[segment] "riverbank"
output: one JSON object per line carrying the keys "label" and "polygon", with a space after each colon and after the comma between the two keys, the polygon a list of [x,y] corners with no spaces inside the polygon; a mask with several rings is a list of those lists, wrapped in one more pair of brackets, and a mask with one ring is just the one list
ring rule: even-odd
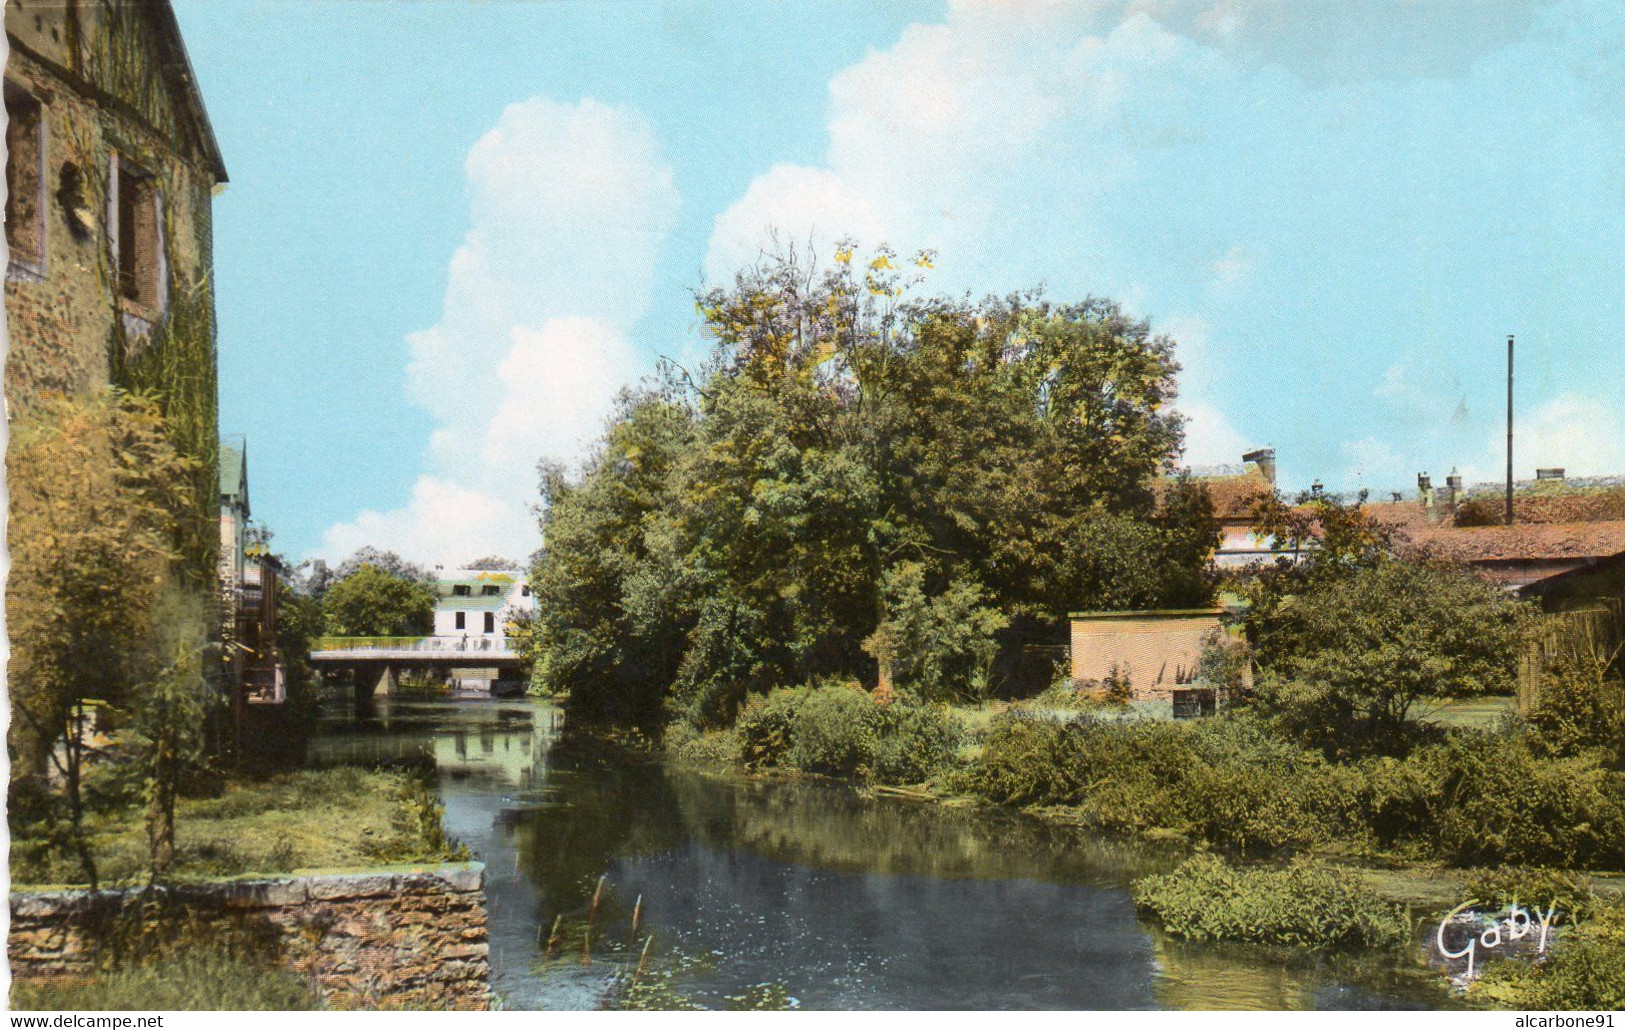
{"label": "riverbank", "polygon": [[[296,772],[263,778],[229,780],[216,796],[182,798],[177,805],[175,859],[165,879],[177,881],[287,872],[307,868],[350,868],[407,861],[463,858],[441,829],[438,802],[426,784],[403,772],[350,767]],[[150,858],[143,810],[128,803],[102,806],[86,814],[86,842],[96,865],[101,886],[143,882],[149,874]],[[14,886],[87,886],[77,856],[41,830],[14,818],[10,870]]]}
{"label": "riverbank", "polygon": [[[996,715],[896,702],[881,706],[858,690],[831,686],[779,692],[746,707],[733,727],[701,734],[679,724],[666,744],[678,761],[732,767],[748,775],[821,774],[856,783],[873,796],[940,805],[989,805],[1023,812],[1042,821],[1169,846],[1184,855],[1214,853],[1230,856],[1234,866],[1199,870],[1214,885],[1258,884],[1277,876],[1348,886],[1339,902],[1351,915],[1381,921],[1404,913],[1415,924],[1477,899],[1488,910],[1513,898],[1478,897],[1495,880],[1541,887],[1553,877],[1580,885],[1600,902],[1590,907],[1595,924],[1575,936],[1607,952],[1625,888],[1617,829],[1625,826],[1621,779],[1597,755],[1549,756],[1533,732],[1508,726],[1496,732],[1458,728],[1416,746],[1406,756],[1333,761],[1275,735],[1267,723],[1245,712],[1189,724],[1132,720],[1113,712],[1073,723],[1070,713],[1028,704]],[[1283,944],[1299,938],[1292,891],[1259,890],[1248,902],[1245,923],[1278,916]],[[1510,989],[1504,985],[1482,999],[1506,1003]],[[1601,999],[1613,988],[1605,977],[1595,981]],[[1209,930],[1223,938],[1238,932],[1222,926]],[[1166,922],[1167,903],[1151,908]],[[1280,864],[1291,856],[1293,874]]]}

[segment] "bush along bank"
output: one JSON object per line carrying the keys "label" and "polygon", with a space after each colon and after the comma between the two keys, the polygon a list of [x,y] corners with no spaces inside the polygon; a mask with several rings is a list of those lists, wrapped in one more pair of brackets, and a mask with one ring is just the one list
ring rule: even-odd
{"label": "bush along bank", "polygon": [[746,708],[732,729],[702,733],[681,722],[668,731],[667,747],[680,759],[707,764],[728,760],[751,770],[784,769],[890,785],[923,783],[943,777],[955,767],[967,734],[959,718],[945,705],[902,700],[881,704],[855,683],[828,683],[818,686],[777,689]]}
{"label": "bush along bank", "polygon": [[1144,877],[1133,884],[1135,907],[1156,916],[1171,935],[1197,941],[1223,940],[1314,949],[1353,946],[1377,947],[1403,945],[1411,939],[1411,922],[1401,907],[1382,901],[1361,877],[1302,858],[1283,868],[1233,866],[1212,855],[1197,855],[1171,873]]}
{"label": "bush along bank", "polygon": [[747,706],[732,729],[704,733],[678,722],[668,731],[667,746],[678,758],[713,766],[727,763],[753,770],[788,769],[884,784],[927,784],[938,795],[968,795],[997,805],[1037,809],[1083,826],[1122,834],[1183,839],[1194,845],[1254,857],[1310,852],[1475,868],[1507,865],[1625,870],[1625,775],[1611,768],[1599,749],[1559,756],[1544,752],[1538,735],[1519,728],[1497,733],[1460,730],[1404,754],[1335,761],[1280,734],[1269,719],[1246,709],[1192,722],[1042,716],[1017,708],[974,733],[956,709],[899,698],[885,705],[852,684],[776,690]]}
{"label": "bush along bank", "polygon": [[1441,743],[1419,746],[1402,758],[1385,756],[1337,763],[1275,735],[1264,721],[1245,712],[1191,724],[1007,718],[994,724],[978,755],[959,779],[969,792],[997,804],[1065,807],[1082,824],[1118,832],[1178,834],[1193,842],[1241,852],[1326,849],[1470,867],[1501,864],[1562,866],[1600,870],[1625,869],[1625,775],[1607,768],[1598,752],[1562,758],[1537,755],[1527,733],[1457,732]]}

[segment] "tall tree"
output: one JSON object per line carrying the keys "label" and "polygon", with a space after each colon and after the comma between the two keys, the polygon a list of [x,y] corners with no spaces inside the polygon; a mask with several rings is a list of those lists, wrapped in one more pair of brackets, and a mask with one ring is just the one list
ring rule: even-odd
{"label": "tall tree", "polygon": [[336,636],[415,636],[425,634],[431,630],[436,597],[435,589],[421,578],[411,578],[377,565],[361,564],[331,586],[321,600],[326,633]]}
{"label": "tall tree", "polygon": [[15,780],[40,776],[54,764],[62,782],[72,840],[88,882],[95,883],[96,871],[83,839],[81,781],[86,753],[86,702],[124,703],[134,688],[152,675],[159,663],[154,616],[160,594],[172,580],[181,552],[182,524],[192,510],[193,463],[176,453],[155,404],[147,398],[109,392],[82,398],[50,398],[37,403],[14,428],[8,456],[11,568],[6,600],[12,652],[7,676],[13,716],[8,740]]}
{"label": "tall tree", "polygon": [[[833,266],[820,272],[791,257],[742,272],[733,286],[699,298],[700,313],[717,346],[699,377],[680,370],[650,397],[630,398],[612,423],[602,449],[580,481],[552,475],[545,489],[544,547],[533,572],[538,588],[537,666],[586,706],[619,682],[634,682],[639,698],[670,698],[702,723],[729,719],[744,693],[825,675],[876,677],[876,644],[915,642],[900,669],[964,678],[982,666],[982,649],[949,641],[942,613],[972,613],[980,630],[1009,655],[1025,640],[1055,637],[1069,608],[1190,603],[1211,589],[1203,573],[1216,535],[1210,508],[1185,488],[1159,512],[1150,484],[1178,452],[1182,424],[1166,405],[1174,395],[1173,343],[1096,299],[1055,306],[1031,294],[973,302],[962,298],[910,299],[931,255],[909,262],[882,248],[866,263],[843,245]],[[1102,539],[1133,540],[1137,564],[1134,588],[1121,588],[1117,571],[1094,560]],[[648,429],[663,417],[682,429],[651,449]],[[917,641],[938,641],[942,655],[918,654]],[[660,662],[637,650],[657,643]]]}

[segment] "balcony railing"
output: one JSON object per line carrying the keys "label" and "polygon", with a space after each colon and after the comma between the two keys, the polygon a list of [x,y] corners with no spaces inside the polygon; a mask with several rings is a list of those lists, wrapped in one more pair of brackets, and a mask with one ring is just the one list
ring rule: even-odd
{"label": "balcony railing", "polygon": [[403,651],[437,653],[506,655],[513,653],[507,648],[505,637],[459,636],[379,637],[316,637],[311,644],[311,652],[346,651]]}

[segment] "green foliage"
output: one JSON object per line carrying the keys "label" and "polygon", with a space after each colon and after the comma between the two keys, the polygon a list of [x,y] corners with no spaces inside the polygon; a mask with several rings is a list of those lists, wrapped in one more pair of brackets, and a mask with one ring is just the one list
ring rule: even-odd
{"label": "green foliage", "polygon": [[872,777],[878,782],[890,784],[914,784],[930,780],[949,769],[965,739],[964,726],[945,705],[896,701],[880,707],[877,741],[870,767]]}
{"label": "green foliage", "polygon": [[1562,932],[1550,956],[1538,963],[1510,960],[1488,963],[1480,979],[1470,987],[1470,994],[1508,1008],[1555,1011],[1604,1011],[1625,1009],[1625,904],[1617,902],[1593,912],[1585,921]]}
{"label": "green foliage", "polygon": [[1513,904],[1544,911],[1553,906],[1569,922],[1583,921],[1597,909],[1599,898],[1588,878],[1571,870],[1549,867],[1502,866],[1477,871],[1469,878],[1464,893],[1467,898],[1477,900],[1481,909],[1502,909]]}
{"label": "green foliage", "polygon": [[927,780],[947,767],[963,740],[963,728],[945,707],[899,700],[882,705],[855,684],[832,684],[819,687],[775,690],[761,705],[747,707],[737,726],[741,754],[748,767],[784,766],[825,775],[857,777],[883,783],[915,783]]}
{"label": "green foliage", "polygon": [[219,551],[218,472],[219,437],[216,347],[212,290],[207,282],[188,283],[175,276],[170,283],[171,301],[166,317],[141,341],[124,338],[122,317],[113,319],[116,337],[111,356],[111,381],[122,389],[151,398],[160,412],[171,447],[187,461],[187,512],[177,521],[176,536],[183,580],[194,589],[213,588]]}
{"label": "green foliage", "polygon": [[[659,395],[624,396],[600,450],[580,482],[570,481],[559,467],[543,468],[543,549],[533,566],[530,582],[537,601],[537,615],[525,645],[538,689],[547,694],[565,694],[578,685],[584,689],[572,695],[572,711],[601,718],[633,720],[657,714],[682,657],[684,634],[694,622],[693,593],[670,555],[682,546],[674,540],[676,495],[671,471],[692,437],[692,413],[685,407]],[[730,721],[734,714],[731,704],[717,702],[711,721]],[[713,610],[712,618],[726,628],[728,620]]]}
{"label": "green foliage", "polygon": [[1300,859],[1283,868],[1233,866],[1212,855],[1197,855],[1172,873],[1147,877],[1133,883],[1133,895],[1137,907],[1158,917],[1170,934],[1198,941],[1222,940],[1313,948],[1401,946],[1409,940],[1412,926],[1401,908],[1382,901],[1362,879],[1350,871]]}
{"label": "green foliage", "polygon": [[740,765],[743,761],[741,734],[733,729],[701,731],[685,721],[677,721],[667,726],[663,742],[666,750],[681,762],[712,769],[725,769]]}
{"label": "green foliage", "polygon": [[123,744],[141,776],[151,863],[149,872],[154,880],[168,873],[174,860],[176,803],[185,781],[202,770],[208,757],[206,726],[219,696],[205,679],[207,617],[195,597],[171,591],[161,597],[156,619],[159,629],[158,649],[166,665],[134,696],[133,719]]}
{"label": "green foliage", "polygon": [[1512,690],[1519,639],[1522,606],[1465,569],[1431,562],[1377,557],[1359,565],[1325,564],[1291,583],[1291,594],[1262,588],[1248,617],[1248,630],[1263,677],[1258,696],[1292,734],[1331,753],[1400,752],[1413,740],[1412,707],[1423,695],[1463,696]]}
{"label": "green foliage", "polygon": [[1567,759],[1539,759],[1526,736],[1459,733],[1446,743],[1417,748],[1403,759],[1381,756],[1350,763],[1332,762],[1275,734],[1268,724],[1244,712],[1191,723],[1004,718],[997,722],[962,780],[969,791],[998,804],[1072,807],[1086,825],[1129,833],[1172,832],[1209,845],[1247,853],[1333,846],[1373,852],[1391,850],[1462,866],[1507,863],[1625,869],[1625,778],[1601,765],[1595,752]]}
{"label": "green foliage", "polygon": [[931,701],[985,698],[991,689],[992,666],[998,651],[996,635],[1010,624],[1005,615],[988,604],[980,585],[962,580],[950,582],[938,596],[926,597],[924,565],[907,561],[888,571],[881,581],[887,616],[877,634],[890,658],[897,685]]}
{"label": "green foliage", "polygon": [[[426,784],[402,773],[342,767],[298,772],[259,780],[209,780],[218,796],[199,796],[191,789],[177,800],[175,812],[175,853],[170,878],[179,880],[280,872],[309,867],[357,867],[386,862],[459,860],[467,855],[445,832],[439,803]],[[107,882],[129,883],[147,879],[151,869],[151,844],[146,817],[137,800],[90,813],[87,836],[97,865]],[[37,821],[30,821],[14,802],[30,803],[13,788],[11,869],[13,883],[75,885],[86,881],[72,852],[40,833]]]}
{"label": "green foliage", "polygon": [[806,688],[783,688],[772,691],[759,706],[747,707],[736,725],[741,741],[741,754],[748,768],[760,768],[784,763],[792,745],[797,711],[807,692]]}
{"label": "green foliage", "polygon": [[364,564],[333,584],[321,600],[326,633],[337,636],[401,636],[426,633],[431,630],[436,597],[434,588],[424,581],[407,578],[377,565]]}
{"label": "green foliage", "polygon": [[804,771],[835,776],[854,776],[870,767],[876,750],[881,709],[868,694],[854,685],[833,685],[815,689],[805,694],[795,712],[789,750],[784,759],[786,763]]}
{"label": "green foliage", "polygon": [[995,803],[1020,806],[1073,804],[1081,800],[1087,780],[1082,765],[1082,735],[1075,726],[1045,719],[1005,718],[996,723],[984,744],[981,755],[966,778],[973,792]]}
{"label": "green foliage", "polygon": [[[842,259],[821,275],[792,259],[769,261],[700,298],[700,313],[717,349],[702,375],[671,368],[659,388],[624,399],[580,480],[552,470],[543,477],[543,547],[531,575],[539,609],[533,647],[537,679],[550,691],[568,690],[576,712],[621,719],[676,712],[705,727],[729,724],[746,695],[830,677],[875,681],[876,659],[890,656],[901,688],[932,699],[977,695],[995,687],[1021,643],[1059,638],[1071,608],[1197,603],[1211,591],[1205,573],[1217,530],[1204,493],[1182,485],[1159,508],[1148,486],[1180,446],[1180,422],[1167,406],[1174,390],[1173,345],[1105,300],[1055,306],[1029,296],[974,302],[962,299],[912,300],[894,254],[882,250],[862,269],[844,247]],[[1106,542],[1133,540],[1133,560],[1112,565]]]}
{"label": "green foliage", "polygon": [[1432,817],[1441,854],[1459,865],[1512,864],[1604,869],[1625,869],[1625,776],[1604,768],[1593,753],[1567,759],[1539,759],[1525,737],[1460,734],[1443,749],[1443,774]]}
{"label": "green foliage", "polygon": [[1538,742],[1543,752],[1559,756],[1573,756],[1594,748],[1602,751],[1615,768],[1625,769],[1625,688],[1617,677],[1607,676],[1605,661],[1588,661],[1578,656],[1563,655],[1544,674],[1538,701],[1527,720],[1538,733]]}
{"label": "green foliage", "polygon": [[265,1011],[311,1010],[323,1007],[310,979],[266,962],[219,954],[217,950],[199,946],[150,963],[123,966],[96,975],[87,982],[13,981],[11,1007],[26,1011],[190,1011],[194,1010]]}
{"label": "green foliage", "polygon": [[56,766],[64,818],[90,881],[96,877],[81,838],[85,699],[124,704],[137,687],[153,678],[162,662],[154,611],[184,556],[179,545],[194,507],[195,463],[176,452],[164,421],[152,400],[111,391],[83,398],[44,397],[14,426],[8,457],[11,568],[6,598],[11,654],[6,674],[13,715],[7,740],[15,776],[43,776],[48,764]]}

